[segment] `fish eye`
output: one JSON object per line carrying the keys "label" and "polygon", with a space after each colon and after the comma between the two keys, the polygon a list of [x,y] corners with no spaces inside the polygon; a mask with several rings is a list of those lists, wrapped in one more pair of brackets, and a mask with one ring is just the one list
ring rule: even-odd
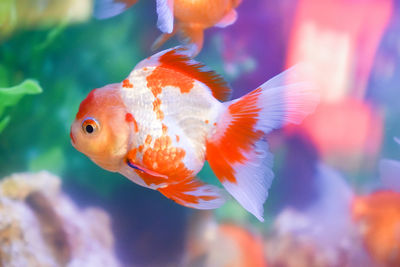
{"label": "fish eye", "polygon": [[95,119],[91,117],[87,117],[82,123],[82,129],[85,134],[92,134],[98,131],[99,129],[99,124],[96,119]]}

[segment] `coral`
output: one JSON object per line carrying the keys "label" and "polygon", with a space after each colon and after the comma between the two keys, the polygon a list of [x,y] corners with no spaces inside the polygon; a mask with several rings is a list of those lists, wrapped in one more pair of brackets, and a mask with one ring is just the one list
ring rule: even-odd
{"label": "coral", "polygon": [[0,266],[116,266],[120,265],[113,252],[114,242],[111,230],[109,216],[102,210],[98,208],[79,209],[61,190],[61,180],[47,172],[41,172],[36,174],[15,174],[2,180],[0,184]]}
{"label": "coral", "polygon": [[196,266],[217,267],[221,266],[242,267],[250,266],[255,267],[267,267],[267,260],[264,253],[264,247],[262,238],[260,233],[251,231],[243,226],[231,223],[217,223],[210,211],[197,211],[192,215],[187,232],[187,237],[184,255],[182,262],[182,266]]}
{"label": "coral", "polygon": [[310,213],[302,213],[292,209],[288,208],[280,213],[271,229],[266,241],[266,252],[269,262],[273,266],[303,267],[310,266],[320,267],[331,266],[371,266],[371,261],[363,247],[359,236],[355,234],[350,221],[341,223],[339,218],[330,224]]}

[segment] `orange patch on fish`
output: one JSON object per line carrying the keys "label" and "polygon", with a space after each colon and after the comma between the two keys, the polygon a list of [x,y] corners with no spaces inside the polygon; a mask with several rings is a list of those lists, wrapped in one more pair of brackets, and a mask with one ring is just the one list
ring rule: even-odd
{"label": "orange patch on fish", "polygon": [[141,144],[138,148],[138,150],[141,154],[143,151],[144,146],[142,145]]}
{"label": "orange patch on fish", "polygon": [[135,161],[137,152],[137,148],[134,148],[130,150],[127,155],[127,158],[131,160],[131,161]]}
{"label": "orange patch on fish", "polygon": [[126,122],[131,123],[135,124],[134,125],[134,129],[136,133],[139,131],[138,125],[135,119],[131,113],[127,113],[125,117]]}
{"label": "orange patch on fish", "polygon": [[133,88],[133,84],[131,83],[130,83],[129,79],[125,79],[124,81],[123,79],[122,86],[125,88]]}
{"label": "orange patch on fish", "polygon": [[[183,161],[186,153],[184,149],[175,147],[172,144],[171,138],[168,135],[164,134],[160,137],[155,139],[153,147],[146,147],[143,153],[143,166],[150,170],[167,176],[172,180],[178,181],[192,175],[193,171],[187,169]],[[147,185],[154,184],[159,184],[166,181],[164,179],[160,179],[160,177],[156,177],[145,173],[139,173],[139,174]]]}
{"label": "orange patch on fish", "polygon": [[164,135],[167,133],[168,127],[164,124],[162,124],[162,131]]}
{"label": "orange patch on fish", "polygon": [[[244,153],[253,149],[253,144],[262,137],[263,133],[254,129],[258,120],[256,115],[262,110],[257,105],[258,98],[261,91],[260,87],[238,101],[229,106],[229,111],[232,116],[232,121],[221,138],[214,142],[207,142],[207,158],[209,162],[213,162],[212,167],[215,174],[223,183],[226,180],[233,183],[236,183],[233,166],[236,163],[245,163],[246,159]],[[219,148],[221,144],[230,144],[230,150],[224,150]],[[248,134],[236,134],[244,131]],[[240,114],[240,116],[235,117],[235,114]]]}
{"label": "orange patch on fish", "polygon": [[193,88],[194,84],[194,79],[180,72],[175,70],[168,67],[164,67],[161,65],[154,69],[152,73],[147,77],[147,85],[150,89],[155,97],[162,92],[162,88],[167,86],[171,86],[176,87],[180,89],[181,93],[188,93]]}
{"label": "orange patch on fish", "polygon": [[[228,100],[231,93],[231,89],[225,81],[213,71],[205,71],[201,68],[205,66],[199,63],[193,65],[188,57],[178,54],[179,49],[169,51],[159,58],[161,65],[155,70],[160,69],[157,74],[161,77],[158,79],[166,79],[164,75],[173,75],[168,78],[170,85],[180,87],[182,93],[189,92],[193,85],[193,81],[197,80],[205,84],[212,92],[213,96],[219,100],[224,101]],[[170,84],[169,80],[174,80],[174,82]],[[192,84],[190,88],[188,84]],[[166,68],[169,71],[165,71]]]}
{"label": "orange patch on fish", "polygon": [[94,94],[96,90],[97,89],[95,89],[91,91],[87,96],[81,103],[79,107],[79,110],[76,116],[76,119],[80,119],[84,117],[91,107],[92,102],[94,98]]}
{"label": "orange patch on fish", "polygon": [[75,143],[75,141],[72,133],[70,130],[70,138],[73,143]]}
{"label": "orange patch on fish", "polygon": [[163,120],[164,116],[164,114],[161,110],[161,100],[158,98],[157,97],[153,103],[153,111],[155,112],[156,116],[157,119],[159,120]]}
{"label": "orange patch on fish", "polygon": [[151,91],[156,99],[154,100],[153,105],[153,109],[156,114],[157,119],[162,120],[164,119],[164,114],[161,109],[161,101],[157,96],[162,93],[162,89],[167,86],[171,86],[176,87],[180,89],[181,93],[188,93],[193,88],[194,84],[194,80],[191,78],[179,72],[172,69],[160,66],[155,68],[151,74],[147,76],[146,81],[147,79],[147,86]]}
{"label": "orange patch on fish", "polygon": [[[187,179],[186,181],[175,184],[168,185],[167,187],[157,189],[162,193],[168,197],[172,195],[179,198],[172,199],[177,203],[182,205],[193,204],[197,204],[201,200],[208,201],[213,200],[217,198],[217,196],[199,196],[191,195],[190,193],[197,190],[200,187],[204,185],[202,182],[191,179]],[[188,192],[190,194],[184,194]]]}
{"label": "orange patch on fish", "polygon": [[145,140],[145,144],[148,145],[151,143],[152,139],[151,135],[147,135],[146,139]]}

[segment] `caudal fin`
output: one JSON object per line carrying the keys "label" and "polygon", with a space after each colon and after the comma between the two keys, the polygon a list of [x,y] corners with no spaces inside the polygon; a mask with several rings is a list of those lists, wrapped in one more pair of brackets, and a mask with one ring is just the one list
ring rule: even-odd
{"label": "caudal fin", "polygon": [[273,177],[272,166],[272,156],[268,149],[268,145],[264,138],[265,134],[288,123],[300,123],[306,116],[314,111],[319,99],[318,93],[309,83],[302,81],[304,66],[298,65],[282,73],[268,81],[255,90],[240,98],[226,103],[226,110],[218,121],[215,134],[209,138],[206,145],[207,153],[207,159],[214,172],[227,191],[247,210],[263,222],[263,204],[266,200]]}

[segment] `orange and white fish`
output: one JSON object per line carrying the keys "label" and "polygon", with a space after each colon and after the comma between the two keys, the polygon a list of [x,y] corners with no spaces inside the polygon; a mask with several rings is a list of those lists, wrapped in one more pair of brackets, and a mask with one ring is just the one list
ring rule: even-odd
{"label": "orange and white fish", "polygon": [[[157,0],[157,11],[158,17],[157,26],[164,33],[153,43],[153,49],[157,49],[170,38],[177,33],[182,36],[182,41],[187,44],[193,58],[201,51],[203,44],[204,30],[213,26],[224,27],[231,25],[236,21],[237,17],[236,7],[240,4],[241,0]],[[100,19],[111,17],[119,14],[136,3],[138,0],[96,0],[95,16]]]}
{"label": "orange and white fish", "polygon": [[81,105],[71,128],[71,137],[73,146],[86,155],[98,165],[107,170],[120,173],[139,185],[157,190],[167,197],[184,206],[200,209],[213,209],[222,205],[225,199],[217,187],[205,184],[196,178],[196,174],[200,171],[207,159],[215,174],[228,192],[247,210],[256,216],[259,220],[263,220],[263,205],[273,178],[272,165],[272,157],[265,139],[265,134],[288,123],[300,123],[305,116],[313,111],[318,101],[318,96],[309,84],[299,79],[299,67],[295,67],[275,77],[241,98],[222,103],[229,98],[231,90],[222,78],[201,64],[192,60],[183,54],[185,50],[181,48],[173,48],[159,53],[140,62],[124,81],[91,91]]}
{"label": "orange and white fish", "polygon": [[385,190],[381,191],[378,191],[369,195],[356,197],[353,203],[352,211],[355,221],[359,223],[361,227],[360,227],[366,247],[377,262],[383,266],[400,266],[400,193],[394,191]]}

